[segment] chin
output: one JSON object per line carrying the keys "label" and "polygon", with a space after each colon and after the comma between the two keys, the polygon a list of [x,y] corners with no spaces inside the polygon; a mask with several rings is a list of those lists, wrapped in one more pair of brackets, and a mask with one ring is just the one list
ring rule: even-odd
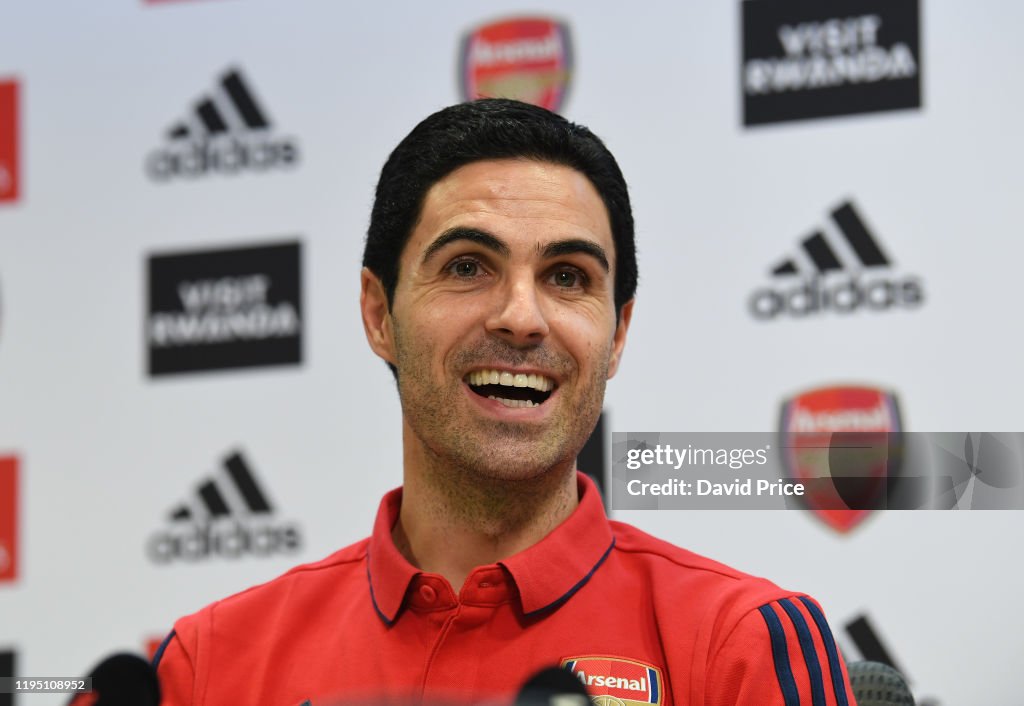
{"label": "chin", "polygon": [[573,466],[575,455],[567,459],[562,454],[537,454],[521,449],[515,450],[504,450],[500,453],[468,456],[457,460],[460,466],[467,469],[473,475],[497,481],[527,481],[542,477],[560,468]]}

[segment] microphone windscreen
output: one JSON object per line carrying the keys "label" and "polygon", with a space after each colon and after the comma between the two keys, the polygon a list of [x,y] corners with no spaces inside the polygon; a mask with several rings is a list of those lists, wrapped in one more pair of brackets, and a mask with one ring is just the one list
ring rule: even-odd
{"label": "microphone windscreen", "polygon": [[521,689],[515,701],[515,706],[593,706],[585,687],[580,680],[567,670],[557,667],[550,667],[541,670],[528,680]]}
{"label": "microphone windscreen", "polygon": [[139,656],[127,653],[111,655],[99,663],[90,673],[92,680],[92,692],[77,695],[70,701],[69,706],[154,706],[159,706],[161,695],[155,671],[149,663]]}
{"label": "microphone windscreen", "polygon": [[860,661],[848,664],[849,681],[858,706],[915,706],[914,698],[903,676],[895,669],[885,664],[869,661]]}

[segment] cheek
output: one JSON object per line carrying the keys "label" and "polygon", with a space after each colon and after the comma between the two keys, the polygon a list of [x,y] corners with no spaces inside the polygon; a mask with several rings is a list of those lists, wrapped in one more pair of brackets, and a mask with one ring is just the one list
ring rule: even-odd
{"label": "cheek", "polygon": [[573,313],[564,313],[552,319],[552,323],[557,325],[564,344],[583,366],[586,360],[592,364],[606,365],[611,348],[614,330],[614,320],[604,320],[608,317],[582,315],[578,312]]}
{"label": "cheek", "polygon": [[450,356],[458,350],[460,341],[470,329],[470,314],[469,307],[460,307],[422,301],[416,308],[415,315],[406,314],[401,320],[401,325],[396,327],[399,354],[410,367],[423,374],[429,369],[436,369],[442,373]]}

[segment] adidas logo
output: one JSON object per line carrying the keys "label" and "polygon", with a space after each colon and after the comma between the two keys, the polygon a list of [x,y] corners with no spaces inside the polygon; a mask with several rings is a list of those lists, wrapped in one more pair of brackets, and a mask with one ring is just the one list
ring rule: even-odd
{"label": "adidas logo", "polygon": [[754,318],[767,321],[784,316],[803,317],[830,312],[846,314],[858,311],[884,311],[896,308],[916,308],[924,301],[923,283],[916,277],[887,277],[893,265],[850,201],[846,201],[831,212],[832,223],[838,231],[829,238],[824,229],[816,231],[802,240],[799,252],[776,265],[770,272],[779,285],[756,290],[749,299],[750,311]]}
{"label": "adidas logo", "polygon": [[293,554],[301,548],[301,534],[294,523],[276,524],[272,522],[274,510],[269,499],[258,483],[240,452],[234,452],[224,460],[222,473],[200,483],[193,498],[173,508],[169,514],[171,529],[153,534],[147,545],[148,554],[155,563],[164,564],[177,560],[199,561],[211,558],[240,558],[244,556],[268,557],[279,554]]}
{"label": "adidas logo", "polygon": [[192,112],[169,129],[166,136],[170,144],[164,148],[155,150],[146,160],[146,170],[152,179],[163,182],[179,177],[196,178],[214,173],[237,174],[249,171],[259,172],[296,165],[299,158],[298,142],[292,137],[274,137],[270,120],[251,90],[239,69],[230,69],[222,77],[212,92],[197,99]]}

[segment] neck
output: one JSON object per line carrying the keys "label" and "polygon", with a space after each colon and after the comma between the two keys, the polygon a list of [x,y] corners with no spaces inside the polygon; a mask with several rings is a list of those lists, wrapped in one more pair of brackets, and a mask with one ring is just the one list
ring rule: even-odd
{"label": "neck", "polygon": [[462,586],[475,567],[496,563],[535,544],[568,518],[579,503],[574,462],[561,464],[524,479],[494,478],[470,469],[448,465],[420,445],[409,443],[410,429],[404,429],[404,485],[400,515],[392,533],[397,549],[417,568],[444,576],[457,592]]}

